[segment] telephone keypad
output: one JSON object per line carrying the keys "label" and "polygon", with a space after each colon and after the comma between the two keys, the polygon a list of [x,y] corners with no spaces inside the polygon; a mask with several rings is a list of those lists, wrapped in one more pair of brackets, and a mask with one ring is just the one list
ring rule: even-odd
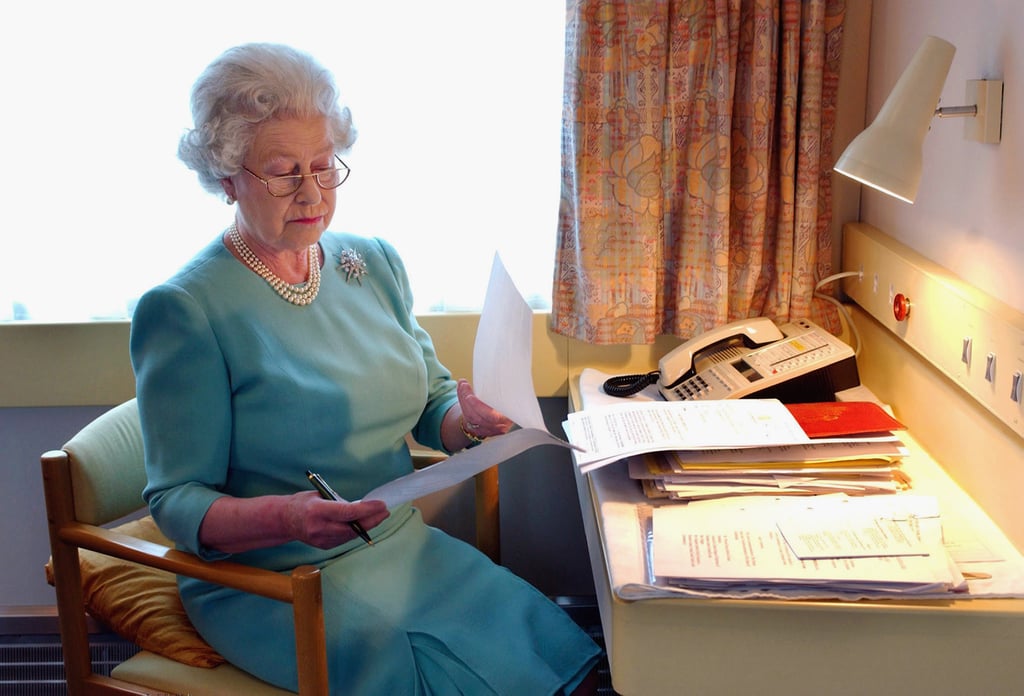
{"label": "telephone keypad", "polygon": [[[703,374],[696,375],[674,389],[674,391],[681,400],[697,400],[701,399],[712,398],[712,393],[715,387],[724,388],[728,388],[728,385],[721,375],[715,370],[711,370]],[[709,383],[705,378],[705,374],[715,382],[715,384]]]}

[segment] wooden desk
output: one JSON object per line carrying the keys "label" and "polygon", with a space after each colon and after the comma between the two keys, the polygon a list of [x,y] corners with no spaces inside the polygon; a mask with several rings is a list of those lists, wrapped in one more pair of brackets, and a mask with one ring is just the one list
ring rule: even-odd
{"label": "wooden desk", "polygon": [[[659,598],[625,602],[611,588],[606,521],[601,505],[609,502],[601,484],[602,469],[587,475],[575,474],[614,688],[625,696],[656,696],[660,694],[776,694],[797,695],[894,694],[951,695],[1024,693],[1024,599],[986,599],[935,601],[894,600],[863,602]],[[984,514],[909,437],[911,453],[905,465],[915,482],[915,492],[938,495],[943,511],[955,505]],[[1010,542],[992,525],[993,547]],[[580,402],[578,392],[570,395],[570,405]],[[644,500],[637,487],[635,501]]]}

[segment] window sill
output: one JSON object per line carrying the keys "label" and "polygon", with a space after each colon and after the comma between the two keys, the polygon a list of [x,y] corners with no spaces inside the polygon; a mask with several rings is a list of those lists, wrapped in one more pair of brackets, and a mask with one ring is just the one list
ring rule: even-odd
{"label": "window sill", "polygon": [[[75,323],[0,323],[0,407],[32,407],[98,405],[114,405],[134,397],[134,378],[128,354],[130,321],[125,320]],[[585,367],[593,366],[616,374],[651,370],[659,356],[680,342],[672,337],[664,337],[652,346],[594,346],[549,332],[549,312],[534,312],[532,359],[534,388],[539,397],[563,397],[567,395],[569,380]],[[480,313],[437,313],[418,316],[420,323],[433,337],[439,357],[455,376],[471,378],[473,347]]]}

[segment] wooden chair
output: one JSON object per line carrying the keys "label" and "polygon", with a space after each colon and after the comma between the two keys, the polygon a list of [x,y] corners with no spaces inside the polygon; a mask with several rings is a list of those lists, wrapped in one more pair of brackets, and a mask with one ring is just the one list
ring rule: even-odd
{"label": "wooden chair", "polygon": [[[108,411],[87,426],[59,450],[44,453],[41,459],[51,547],[52,579],[56,592],[68,692],[72,696],[83,694],[288,694],[226,663],[211,668],[192,666],[145,649],[113,669],[110,677],[92,673],[80,549],[176,574],[189,576],[293,604],[300,694],[328,694],[327,664],[319,569],[307,565],[285,575],[228,561],[206,562],[170,547],[103,527],[139,510],[145,479],[142,443],[137,406],[134,399]],[[498,552],[497,501],[497,473],[494,467],[477,479],[478,538],[482,549],[496,559]],[[443,457],[440,453],[419,452],[417,464],[422,466]]]}

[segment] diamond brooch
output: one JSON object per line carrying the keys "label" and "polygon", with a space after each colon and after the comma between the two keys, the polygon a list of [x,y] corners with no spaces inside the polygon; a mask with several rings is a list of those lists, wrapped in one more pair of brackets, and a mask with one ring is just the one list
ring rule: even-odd
{"label": "diamond brooch", "polygon": [[344,249],[337,256],[339,263],[337,267],[346,274],[346,282],[350,282],[354,278],[361,286],[361,278],[368,273],[366,262],[358,252],[353,249]]}

